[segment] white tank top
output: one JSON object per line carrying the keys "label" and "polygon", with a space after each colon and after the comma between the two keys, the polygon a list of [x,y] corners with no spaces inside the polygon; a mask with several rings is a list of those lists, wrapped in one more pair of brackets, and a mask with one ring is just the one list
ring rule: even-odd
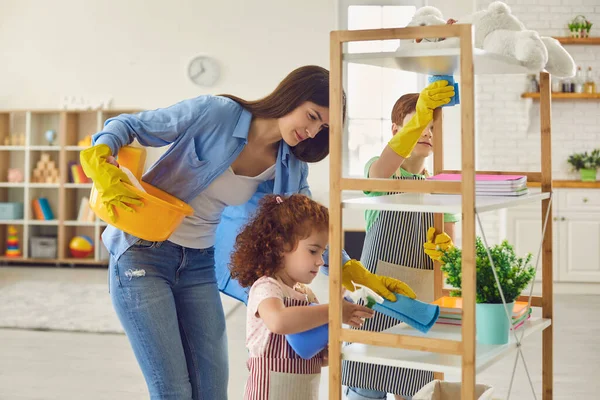
{"label": "white tank top", "polygon": [[237,176],[230,167],[213,181],[208,187],[189,203],[194,210],[194,215],[185,218],[168,240],[184,247],[199,249],[209,248],[215,244],[215,233],[225,206],[232,206],[241,205],[249,201],[256,191],[259,184],[275,177],[275,165],[273,165],[256,177]]}

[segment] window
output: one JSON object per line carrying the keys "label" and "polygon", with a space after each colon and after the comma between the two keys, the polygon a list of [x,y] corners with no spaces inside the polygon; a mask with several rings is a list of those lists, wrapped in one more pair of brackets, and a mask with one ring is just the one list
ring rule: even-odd
{"label": "window", "polygon": [[[368,160],[380,154],[384,147],[391,137],[391,110],[397,99],[403,94],[416,91],[422,85],[416,73],[386,69],[380,67],[354,64],[345,64],[344,68],[345,86],[348,98],[348,114],[345,128],[347,129],[344,162],[344,176],[363,176],[363,169]],[[371,29],[401,27],[406,26],[421,3],[417,1],[404,1],[400,0],[386,3],[386,0],[340,0],[340,29]],[[360,42],[348,43],[344,50],[349,53],[392,52],[398,48],[399,40]]]}

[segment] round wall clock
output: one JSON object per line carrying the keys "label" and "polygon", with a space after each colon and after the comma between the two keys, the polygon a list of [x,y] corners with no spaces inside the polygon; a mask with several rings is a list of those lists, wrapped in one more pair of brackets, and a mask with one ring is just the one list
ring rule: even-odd
{"label": "round wall clock", "polygon": [[207,56],[198,56],[190,61],[188,68],[188,76],[191,81],[200,86],[209,87],[214,85],[220,77],[220,67],[218,63],[214,58]]}

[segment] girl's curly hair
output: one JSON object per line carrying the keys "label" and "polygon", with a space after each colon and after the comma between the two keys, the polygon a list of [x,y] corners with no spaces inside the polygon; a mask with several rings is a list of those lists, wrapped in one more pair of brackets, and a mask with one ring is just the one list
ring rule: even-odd
{"label": "girl's curly hair", "polygon": [[281,268],[284,253],[295,250],[299,241],[308,237],[315,231],[328,231],[329,217],[327,208],[321,205],[304,195],[295,194],[288,197],[272,195],[266,195],[261,201],[256,214],[237,237],[230,265],[231,276],[239,282],[242,287],[249,287],[262,276],[272,276]]}

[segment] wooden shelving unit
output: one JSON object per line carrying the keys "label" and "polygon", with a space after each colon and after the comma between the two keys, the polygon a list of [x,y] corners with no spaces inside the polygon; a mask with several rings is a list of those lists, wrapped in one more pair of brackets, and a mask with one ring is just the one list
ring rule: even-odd
{"label": "wooden shelving unit", "polygon": [[553,37],[556,39],[562,44],[567,45],[600,45],[600,37],[577,38],[569,37]]}
{"label": "wooden shelving unit", "polygon": [[[541,101],[541,172],[511,172],[527,175],[529,182],[541,184],[541,193],[518,197],[475,197],[475,174],[498,171],[475,171],[474,74],[526,74],[527,70],[513,61],[472,48],[472,25],[455,24],[438,26],[332,32],[330,39],[330,173],[329,336],[329,400],[341,399],[341,364],[343,359],[369,363],[424,369],[435,372],[438,379],[446,372],[460,373],[462,378],[461,400],[474,400],[477,374],[519,347],[513,339],[506,345],[480,345],[476,343],[475,320],[476,278],[475,265],[476,213],[542,201],[542,219],[551,213],[552,179],[551,160],[551,112],[550,77],[548,73],[540,73]],[[462,326],[436,325],[426,336],[404,324],[400,324],[384,332],[373,332],[344,329],[341,322],[341,286],[342,208],[375,209],[434,213],[435,229],[443,231],[443,212],[462,213],[462,289],[463,305]],[[342,176],[342,156],[343,152],[342,89],[344,62],[374,65],[432,75],[460,75],[462,182],[446,182],[370,179],[349,179]],[[532,306],[542,306],[542,317],[532,319],[516,332],[532,337],[542,331],[542,388],[544,400],[552,399],[553,381],[553,330],[552,223],[550,219],[543,236],[542,251],[542,297],[532,297]],[[343,44],[347,42],[398,39],[414,39],[422,37],[457,37],[461,40],[459,49],[427,50],[369,54],[343,54]],[[434,173],[451,172],[444,170],[442,120],[443,108],[434,111]],[[397,192],[404,194],[343,200],[343,190]],[[443,296],[443,278],[439,263],[435,263],[434,297]],[[352,344],[342,347],[344,341]]]}
{"label": "wooden shelving unit", "polygon": [[[558,188],[579,189],[600,189],[600,181],[592,181],[570,180],[553,180],[553,188]],[[534,182],[532,183],[528,183],[528,187],[540,187],[540,182]]]}
{"label": "wooden shelving unit", "polygon": [[[596,101],[600,100],[600,93],[563,93],[557,92],[551,94],[552,100],[589,100]],[[531,92],[521,94],[521,98],[530,98],[536,100],[540,100],[540,93]]]}
{"label": "wooden shelving unit", "polygon": [[[85,148],[78,145],[80,140],[101,130],[106,120],[118,114],[136,112],[136,110],[117,110],[77,111],[53,110],[10,110],[0,111],[0,202],[16,202],[23,203],[24,215],[20,220],[0,220],[0,262],[5,263],[89,265],[103,266],[108,264],[107,252],[103,251],[100,236],[106,224],[96,218],[94,222],[76,221],[82,197],[88,197],[92,184],[77,184],[69,182],[68,162],[79,162],[79,152]],[[32,183],[32,172],[42,154],[48,154],[59,170],[59,183]],[[32,258],[31,238],[37,236],[57,237],[57,253],[55,258]],[[69,242],[73,236],[87,235],[94,241],[94,252],[90,258],[72,258],[69,249]],[[38,197],[48,198],[55,220],[35,220],[31,201]],[[14,258],[5,256],[8,225],[13,225],[17,228],[22,257]],[[19,168],[23,174],[24,182],[18,183],[8,183],[7,176],[9,168]],[[13,135],[24,136],[25,144],[4,145],[5,139]],[[46,141],[44,133],[49,129],[56,130],[57,136],[52,146]]]}

